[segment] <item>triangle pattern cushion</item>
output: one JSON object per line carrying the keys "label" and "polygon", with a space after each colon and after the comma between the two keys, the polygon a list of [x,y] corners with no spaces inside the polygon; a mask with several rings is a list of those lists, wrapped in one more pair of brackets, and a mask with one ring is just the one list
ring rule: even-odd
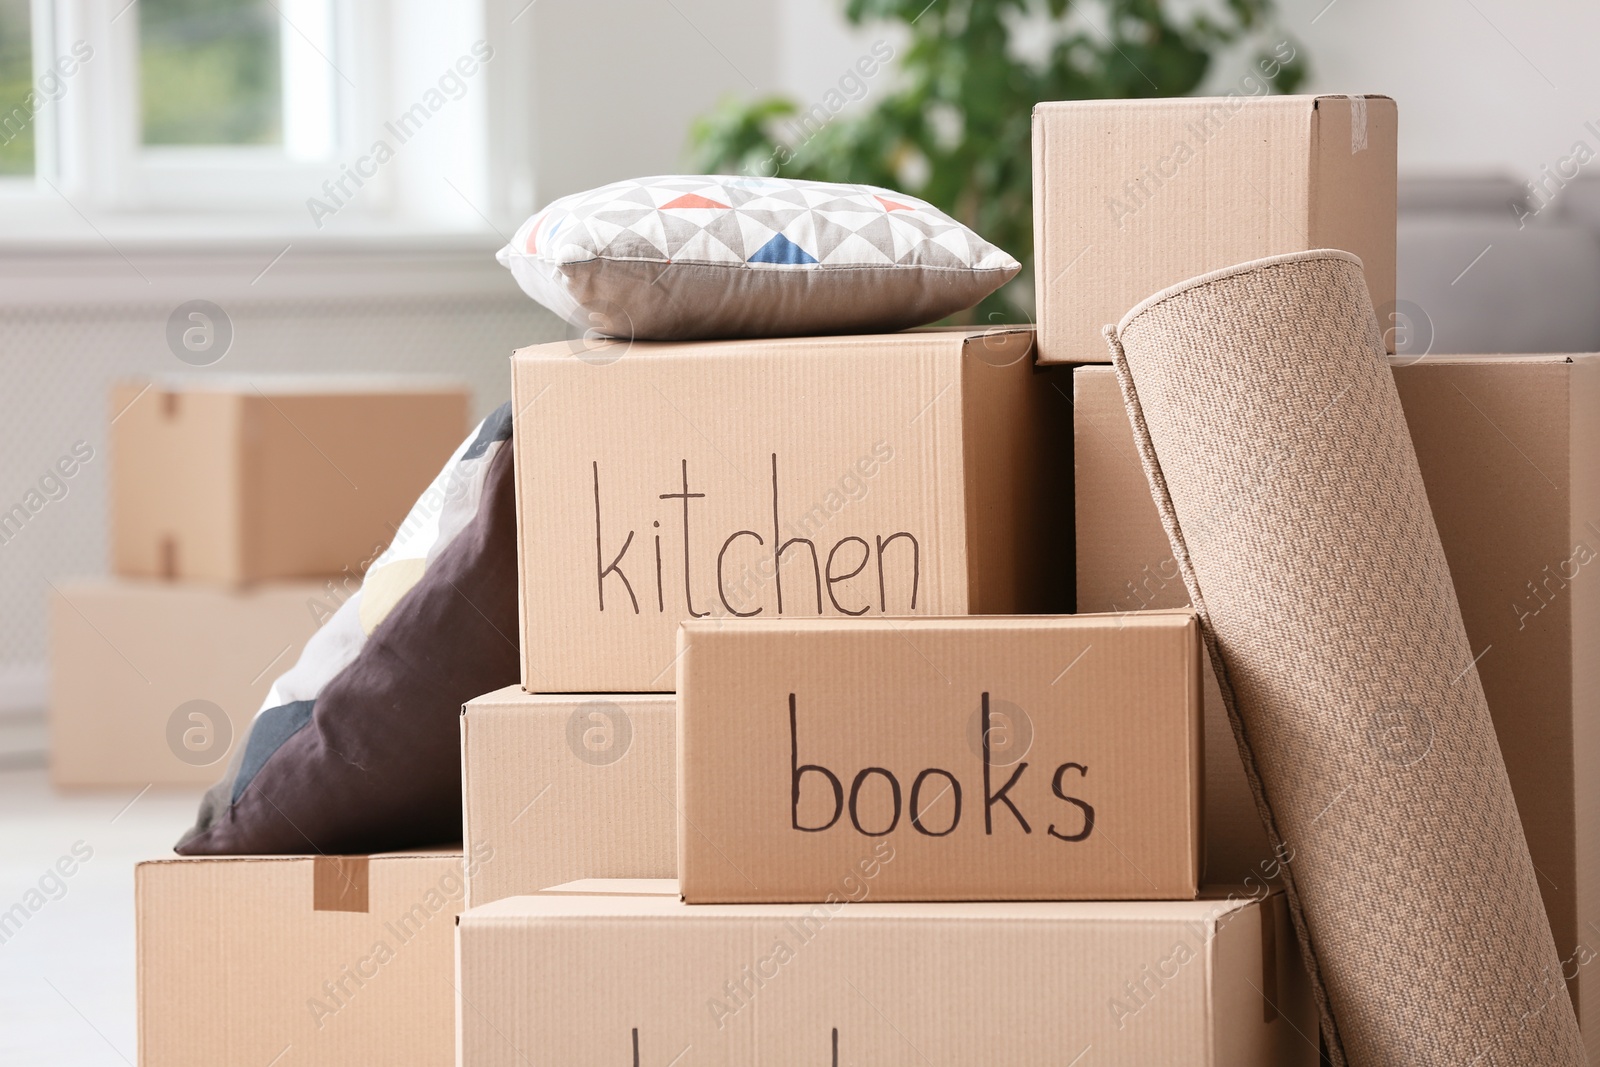
{"label": "triangle pattern cushion", "polygon": [[733,175],[666,175],[617,182],[555,200],[525,222],[497,257],[528,295],[580,328],[589,328],[596,309],[618,309],[639,339],[679,340],[886,331],[926,324],[971,306],[1014,277],[1021,267],[1016,260],[931,204],[897,191],[870,186]]}

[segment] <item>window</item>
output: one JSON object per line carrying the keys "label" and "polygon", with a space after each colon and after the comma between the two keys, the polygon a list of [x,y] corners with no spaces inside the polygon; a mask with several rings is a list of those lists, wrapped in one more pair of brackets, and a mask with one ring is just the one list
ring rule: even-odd
{"label": "window", "polygon": [[496,177],[491,157],[525,159],[524,109],[518,97],[497,88],[521,78],[516,48],[485,41],[495,33],[525,33],[532,20],[515,27],[498,7],[492,30],[486,0],[397,5],[390,0],[0,0],[0,238],[58,233],[104,237],[121,226],[146,234],[150,218],[161,216],[165,233],[326,232],[354,235],[395,224],[427,231],[483,230],[485,217],[507,218],[510,181]]}
{"label": "window", "polygon": [[[339,135],[365,122],[385,88],[377,49],[390,28],[386,6],[373,0],[0,0],[0,187],[13,203],[23,187],[66,203],[80,216],[90,207],[113,211],[292,213],[321,182],[348,148]],[[358,95],[354,78],[361,78],[368,92]]]}

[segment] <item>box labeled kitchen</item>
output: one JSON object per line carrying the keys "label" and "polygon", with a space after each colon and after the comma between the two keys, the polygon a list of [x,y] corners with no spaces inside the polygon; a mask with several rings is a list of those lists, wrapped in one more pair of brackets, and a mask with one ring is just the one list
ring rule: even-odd
{"label": "box labeled kitchen", "polygon": [[[1395,381],[1526,833],[1556,943],[1592,1056],[1600,1055],[1600,985],[1592,974],[1600,907],[1600,802],[1593,772],[1600,755],[1600,580],[1600,357],[1592,355],[1432,355],[1419,361],[1395,361]],[[1139,462],[1114,373],[1110,367],[1082,367],[1074,371],[1078,606],[1086,612],[1179,607],[1189,602]],[[1275,869],[1214,682],[1207,689],[1207,879],[1233,882]],[[1402,767],[1434,740],[1396,719],[1371,735],[1372,757]]]}
{"label": "box labeled kitchen", "polygon": [[350,575],[357,580],[458,446],[467,430],[468,390],[458,383],[384,376],[346,377],[261,375],[249,379],[184,377],[116,385],[111,397],[111,552],[114,571],[121,575],[241,584],[271,579]]}
{"label": "box labeled kitchen", "polygon": [[583,878],[670,878],[676,875],[676,702],[673,694],[529,694],[515,684],[466,703],[461,721],[464,841],[494,850],[495,862],[468,871],[468,904],[475,905]]}
{"label": "box labeled kitchen", "polygon": [[1058,539],[1067,524],[1051,458],[1071,446],[1068,392],[1032,366],[1032,330],[1007,328],[990,331],[936,330],[866,337],[599,346],[577,353],[565,342],[523,350],[513,360],[524,688],[536,692],[672,691],[678,622],[698,618],[839,618],[1064,610],[1070,565]]}
{"label": "box labeled kitchen", "polygon": [[[1395,301],[1397,118],[1395,101],[1383,96],[1275,96],[1262,94],[1205,98],[1047,102],[1036,105],[1033,118],[1035,269],[1040,361],[1044,363],[1110,363],[1102,331],[1146,297],[1192,277],[1263,256],[1322,248],[1345,249],[1361,258],[1373,303],[1384,323]],[[1293,55],[1263,59],[1261,73],[1267,83]]]}
{"label": "box labeled kitchen", "polygon": [[461,1062],[483,1067],[690,1062],[711,1067],[773,1064],[1036,1067],[1046,1063],[1123,1067],[1297,1067],[1318,1063],[1314,1009],[1281,893],[1208,891],[1206,899],[1171,902],[1068,902],[891,903],[876,901],[874,880],[860,876],[821,904],[686,905],[670,883],[601,882],[500,901],[462,914],[458,930]]}
{"label": "box labeled kitchen", "polygon": [[874,900],[1193,899],[1200,874],[1201,778],[1200,639],[1194,614],[1178,611],[1115,616],[688,622],[683,625],[679,666],[679,877],[686,902],[822,901],[846,879],[874,869]]}

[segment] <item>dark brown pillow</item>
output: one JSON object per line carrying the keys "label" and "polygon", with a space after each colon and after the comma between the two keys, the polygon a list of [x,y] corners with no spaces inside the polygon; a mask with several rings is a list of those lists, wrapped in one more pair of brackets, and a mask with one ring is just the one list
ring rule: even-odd
{"label": "dark brown pillow", "polygon": [[[466,700],[519,681],[516,537],[508,404],[490,417],[455,457],[418,506],[427,535],[438,538],[419,562],[420,574],[363,640],[361,593],[347,601],[307,647],[300,662],[274,686],[274,695],[291,695],[316,682],[317,671],[338,668],[310,697],[272,702],[258,714],[226,777],[205,796],[197,823],[175,847],[184,855],[381,852],[458,841],[462,833],[458,714]],[[453,504],[476,508],[451,537]]]}

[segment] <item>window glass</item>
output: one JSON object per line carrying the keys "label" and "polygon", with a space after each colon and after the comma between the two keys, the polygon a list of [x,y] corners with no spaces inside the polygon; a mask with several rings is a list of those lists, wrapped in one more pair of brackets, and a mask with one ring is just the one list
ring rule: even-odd
{"label": "window glass", "polygon": [[281,20],[270,0],[139,0],[143,142],[147,145],[278,145],[282,143]]}
{"label": "window glass", "polygon": [[34,171],[34,122],[36,111],[42,102],[34,91],[32,71],[31,22],[29,0],[0,0],[0,175],[31,175]]}

